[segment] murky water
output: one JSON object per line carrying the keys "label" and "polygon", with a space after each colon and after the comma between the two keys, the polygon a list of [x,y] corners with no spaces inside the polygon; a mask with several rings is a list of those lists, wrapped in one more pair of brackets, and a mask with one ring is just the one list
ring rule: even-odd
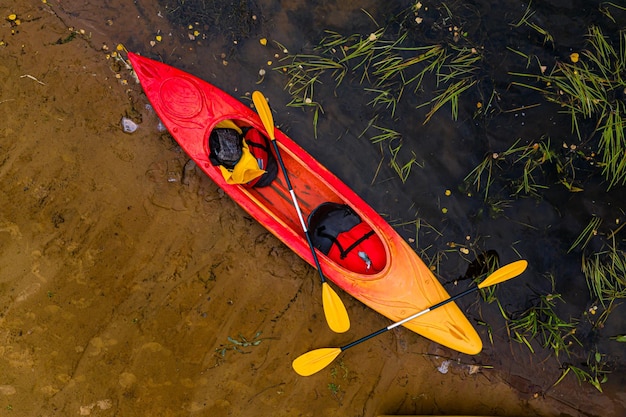
{"label": "murky water", "polygon": [[[241,228],[242,213],[202,177],[192,176],[190,188],[179,188],[185,157],[156,128],[157,121],[143,105],[138,87],[131,84],[134,112],[141,114],[139,133],[126,139],[137,142],[112,145],[116,155],[146,173],[123,179],[132,192],[146,194],[144,211],[151,218],[149,238],[136,238],[143,216],[128,205],[129,217],[95,209],[76,209],[76,220],[104,216],[115,220],[89,255],[96,265],[100,254],[120,250],[118,265],[135,264],[123,274],[144,278],[99,289],[94,282],[87,287],[109,298],[110,322],[102,317],[90,337],[77,337],[72,346],[80,357],[103,358],[94,364],[73,358],[60,341],[50,341],[49,348],[69,357],[83,370],[61,369],[54,375],[65,382],[82,383],[72,375],[95,377],[109,364],[122,391],[117,401],[133,401],[138,410],[153,400],[171,415],[228,415],[255,410],[283,409],[280,415],[307,415],[307,404],[322,405],[309,414],[353,415],[447,413],[602,415],[603,409],[618,413],[626,408],[623,392],[625,345],[607,339],[626,332],[618,306],[600,334],[588,331],[580,338],[609,356],[613,371],[601,395],[585,384],[581,388],[572,374],[552,389],[560,374],[559,362],[537,346],[537,354],[510,340],[496,306],[465,299],[459,303],[473,320],[487,321],[493,330],[491,345],[486,326],[478,326],[486,346],[481,356],[444,362],[442,358],[451,354],[409,335],[394,332],[393,340],[381,339],[316,381],[294,379],[286,365],[295,355],[323,344],[337,344],[318,318],[304,325],[295,318],[295,311],[309,318],[315,310],[302,300],[317,295],[314,273],[252,222],[245,223],[255,238],[241,246],[219,235]],[[506,47],[541,57],[565,57],[583,47],[585,28],[594,22],[613,34],[626,24],[626,14],[612,8],[614,23],[599,11],[607,2],[566,0],[533,3],[534,21],[549,30],[555,42],[542,43],[536,32],[515,30],[511,24],[519,20],[529,4],[515,0],[456,2],[447,5],[476,44],[484,48],[485,60],[478,86],[461,99],[458,122],[444,109],[423,126],[425,112],[403,107],[394,120],[403,135],[401,159],[414,155],[419,164],[403,184],[390,166],[388,145],[373,144],[360,135],[374,114],[356,83],[335,91],[332,85],[317,87],[325,110],[314,138],[311,113],[284,106],[290,101],[283,74],[271,70],[285,54],[275,41],[293,53],[312,50],[327,28],[344,34],[372,32],[409,6],[411,2],[351,1],[228,1],[224,2],[156,0],[82,2],[53,0],[47,2],[68,27],[84,31],[90,46],[104,55],[118,44],[191,72],[246,101],[245,93],[259,88],[270,98],[279,126],[381,212],[428,259],[443,254],[435,264],[450,293],[457,291],[453,281],[465,274],[470,259],[449,243],[468,245],[474,253],[495,249],[503,264],[521,257],[530,261],[529,272],[498,289],[498,296],[509,311],[524,311],[536,294],[551,291],[547,273],[555,276],[556,290],[568,302],[558,310],[582,321],[591,302],[580,268],[580,253],[567,253],[572,242],[594,214],[611,221],[624,221],[623,198],[615,189],[609,194],[598,177],[585,180],[585,192],[574,194],[554,185],[539,198],[511,198],[501,215],[492,217],[480,195],[468,196],[462,187],[463,179],[488,153],[505,151],[518,137],[526,145],[547,134],[555,142],[573,143],[569,118],[547,104],[531,108],[541,97],[511,85],[510,72],[524,72],[526,62]],[[354,302],[351,312],[360,319],[353,332],[366,334],[389,323]],[[77,310],[65,313],[66,326],[90,326],[88,317],[81,318],[77,303],[98,304],[78,290],[68,301]],[[263,329],[262,356],[248,348],[240,355],[231,339],[250,338]],[[264,281],[254,274],[256,263],[286,293],[264,299]],[[474,118],[477,101],[485,102],[493,90],[500,97],[487,117]],[[475,380],[459,361],[495,367],[497,374],[484,370],[484,380]],[[77,399],[94,414],[110,409],[104,397]],[[153,246],[151,239],[173,227],[187,231],[174,233],[174,243]],[[34,248],[32,269],[60,269]],[[80,255],[81,264],[69,269],[77,283],[85,280],[86,255]],[[490,403],[489,385],[503,380],[513,390],[497,389],[501,398]],[[238,297],[236,286],[215,276],[246,280],[247,291]],[[38,316],[51,322],[60,311],[50,302]],[[73,390],[53,392],[48,404],[62,404]],[[59,251],[78,250],[71,241],[48,243]],[[292,258],[291,271],[272,264],[271,258]],[[16,298],[25,302],[40,287],[28,286]],[[305,333],[298,337],[275,340],[289,328]],[[131,324],[141,327],[140,338],[132,338]],[[249,255],[243,263],[231,254],[242,251]],[[12,352],[12,362],[27,356],[25,352]],[[430,376],[424,381],[416,378],[426,368]],[[57,28],[51,42],[66,36]],[[238,372],[248,369],[251,375],[237,379]],[[307,392],[289,390],[291,383]],[[466,405],[454,404],[460,394]],[[293,274],[306,278],[293,283]],[[380,366],[378,354],[388,357]],[[563,361],[585,361],[577,356]],[[354,369],[365,362],[369,369]],[[268,47],[258,43],[267,37]]]}

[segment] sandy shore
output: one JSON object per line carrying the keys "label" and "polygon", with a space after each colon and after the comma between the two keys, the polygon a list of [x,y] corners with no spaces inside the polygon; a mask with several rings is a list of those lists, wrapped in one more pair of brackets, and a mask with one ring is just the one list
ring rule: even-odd
{"label": "sandy shore", "polygon": [[[28,416],[84,415],[155,416],[375,416],[381,414],[563,415],[582,416],[576,399],[535,396],[530,381],[522,381],[515,387],[503,382],[496,372],[480,366],[481,357],[471,358],[443,349],[400,329],[348,353],[328,369],[311,378],[299,378],[289,367],[292,359],[311,348],[340,345],[384,326],[389,322],[342,294],[355,322],[350,335],[331,335],[322,322],[320,289],[316,272],[253,221],[199,172],[184,168],[188,160],[166,133],[158,132],[156,120],[131,75],[79,33],[68,29],[47,5],[38,0],[26,0],[17,5],[1,0],[0,51],[0,108],[4,116],[0,128],[0,331],[0,409],[3,415]],[[582,387],[587,402],[595,409],[615,407],[610,401]],[[140,124],[134,134],[124,134],[119,121],[125,115]],[[437,371],[443,360],[453,360],[448,374]]]}

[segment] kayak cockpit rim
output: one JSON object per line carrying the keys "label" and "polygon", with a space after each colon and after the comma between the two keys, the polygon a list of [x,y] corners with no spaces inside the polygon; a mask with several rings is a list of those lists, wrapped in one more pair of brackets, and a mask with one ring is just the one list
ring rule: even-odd
{"label": "kayak cockpit rim", "polygon": [[[331,267],[348,277],[364,281],[373,281],[386,277],[389,273],[392,263],[390,243],[386,238],[386,234],[357,207],[351,204],[349,200],[345,198],[322,176],[315,176],[315,181],[318,182],[332,194],[331,201],[348,205],[358,214],[362,221],[368,225],[380,239],[385,252],[384,254],[385,262],[384,266],[380,271],[369,274],[360,274],[341,265],[320,251],[316,251],[324,269]],[[295,210],[289,201],[288,213],[289,223],[282,217],[276,215],[276,211],[267,199],[263,198],[267,190],[272,187],[251,188],[240,185],[233,185],[225,184],[221,186],[228,192],[228,188],[234,188],[258,209],[262,210],[265,215],[274,219],[278,226],[292,237],[300,240],[302,245],[306,245],[306,239],[299,224]],[[248,118],[242,118],[240,114],[225,114],[212,120],[207,126],[203,141],[203,147],[207,160],[210,153],[209,142],[209,137],[213,129],[221,122],[225,120],[230,120],[243,127],[251,127],[267,137],[267,132],[260,121]],[[299,156],[277,139],[276,141],[286,166],[300,165],[305,167],[305,164]],[[299,199],[305,221],[309,214],[315,207],[308,207],[299,197],[311,194],[304,193],[296,188],[298,181],[292,178],[292,183],[295,182],[294,189]],[[279,172],[273,183],[281,183],[285,200],[288,196],[288,192],[282,183],[282,173]],[[281,230],[270,231],[282,240]],[[215,170],[221,176],[219,169],[214,165],[205,169]],[[282,132],[277,131],[277,136],[282,136]],[[293,177],[292,172],[289,177]]]}

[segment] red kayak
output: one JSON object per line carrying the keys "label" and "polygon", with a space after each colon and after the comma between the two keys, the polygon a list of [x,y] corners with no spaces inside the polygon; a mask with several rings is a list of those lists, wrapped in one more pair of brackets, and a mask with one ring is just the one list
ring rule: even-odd
{"label": "red kayak", "polygon": [[[376,311],[395,322],[450,298],[448,294],[430,270],[411,248],[381,216],[345,184],[277,128],[274,135],[304,216],[318,225],[309,225],[310,232],[331,239],[315,247],[328,246],[317,253],[323,274],[340,288]],[[233,121],[244,130],[251,129],[269,137],[258,114],[249,107],[211,84],[178,69],[133,53],[128,53],[130,62],[151,104],[165,126],[182,148],[208,176],[248,213],[307,262],[316,266],[284,179],[279,174],[265,187],[227,183],[222,170],[211,161],[209,139],[217,124],[226,120]],[[473,327],[455,303],[450,303],[403,325],[409,329],[440,344],[467,354],[478,354],[482,348],[482,341]],[[349,230],[345,230],[345,225],[353,220]]]}

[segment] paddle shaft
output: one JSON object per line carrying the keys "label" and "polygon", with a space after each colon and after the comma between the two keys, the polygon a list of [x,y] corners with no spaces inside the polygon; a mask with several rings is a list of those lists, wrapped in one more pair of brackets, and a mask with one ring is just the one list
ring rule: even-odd
{"label": "paddle shaft", "polygon": [[386,327],[359,339],[344,346],[340,347],[340,351],[344,351],[352,347],[392,329],[401,325],[433,310],[458,299],[473,292],[477,291],[480,287],[476,286],[468,289],[447,299],[436,304],[426,309],[412,315],[406,318],[394,323]]}
{"label": "paddle shaft", "polygon": [[308,243],[314,262],[322,283],[327,282],[321,268],[316,252],[315,248],[311,240],[310,235],[294,190],[291,183],[278,146],[273,134],[271,140],[279,164],[285,180],[295,208],[297,212],[300,222]]}

